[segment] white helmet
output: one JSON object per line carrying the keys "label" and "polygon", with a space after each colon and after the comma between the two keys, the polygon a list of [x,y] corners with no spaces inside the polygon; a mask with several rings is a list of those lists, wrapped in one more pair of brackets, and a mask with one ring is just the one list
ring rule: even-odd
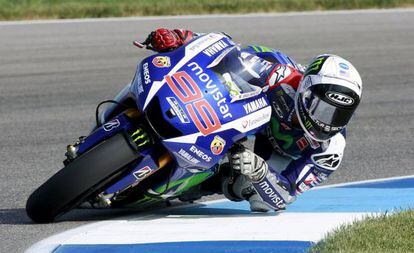
{"label": "white helmet", "polygon": [[324,141],[329,139],[344,128],[346,126],[361,100],[362,86],[361,78],[358,72],[352,64],[346,60],[338,56],[334,55],[325,54],[320,55],[313,59],[306,69],[295,97],[295,110],[301,126],[306,133],[313,139],[317,141]]}

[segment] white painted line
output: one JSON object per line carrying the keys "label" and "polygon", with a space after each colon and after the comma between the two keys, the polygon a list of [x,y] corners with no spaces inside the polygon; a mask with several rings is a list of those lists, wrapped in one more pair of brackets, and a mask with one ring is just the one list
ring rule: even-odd
{"label": "white painted line", "polygon": [[238,18],[282,17],[303,16],[328,15],[348,15],[371,14],[405,13],[410,13],[414,12],[414,8],[396,8],[394,9],[373,9],[351,10],[342,10],[320,11],[289,12],[281,13],[276,12],[274,13],[262,13],[240,14],[219,14],[187,15],[165,16],[149,16],[127,17],[92,18],[78,19],[57,19],[35,20],[9,21],[0,21],[0,26],[17,25],[55,24],[87,23],[104,22],[127,22],[142,21],[165,20],[177,19],[182,20],[186,19],[189,20],[197,19]]}
{"label": "white painted line", "polygon": [[73,229],[51,237],[37,243],[27,250],[26,253],[43,252],[52,252],[57,246],[62,245],[84,244],[88,245],[99,244],[133,244],[175,242],[206,241],[261,241],[265,240],[278,241],[317,241],[323,238],[327,231],[334,229],[340,224],[349,223],[361,219],[367,215],[366,213],[281,213],[277,214],[257,215],[252,214],[219,216],[215,215],[175,215],[146,217],[146,219],[128,220],[117,220],[97,223]]}
{"label": "white painted line", "polygon": [[349,186],[360,184],[373,183],[377,183],[395,180],[403,179],[407,179],[414,178],[414,175],[411,175],[407,176],[402,176],[385,178],[375,179],[366,180],[350,182],[346,183],[342,183],[329,185],[320,186],[310,189],[312,190],[316,190],[321,189],[338,187]]}

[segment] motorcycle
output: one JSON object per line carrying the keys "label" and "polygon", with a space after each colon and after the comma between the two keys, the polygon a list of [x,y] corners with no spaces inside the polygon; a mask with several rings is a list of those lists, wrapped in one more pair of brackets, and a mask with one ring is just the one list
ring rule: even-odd
{"label": "motorcycle", "polygon": [[[106,207],[145,206],[172,199],[187,201],[199,198],[199,186],[208,183],[208,179],[220,172],[220,166],[225,161],[227,152],[248,136],[260,131],[271,118],[271,108],[265,94],[257,83],[259,63],[246,56],[232,40],[223,34],[209,33],[197,37],[185,45],[171,52],[160,53],[147,57],[138,64],[134,78],[113,100],[104,101],[98,105],[96,113],[96,125],[91,133],[86,137],[81,137],[74,145],[68,145],[64,167],[31,194],[27,201],[26,210],[29,217],[36,222],[51,222],[57,217],[84,203],[89,203],[96,207]],[[99,114],[99,107],[107,102],[111,104],[103,113]]]}

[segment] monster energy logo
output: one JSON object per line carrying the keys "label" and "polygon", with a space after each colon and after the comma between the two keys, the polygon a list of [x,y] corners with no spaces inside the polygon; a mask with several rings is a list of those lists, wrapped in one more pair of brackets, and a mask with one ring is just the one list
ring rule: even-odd
{"label": "monster energy logo", "polygon": [[310,129],[312,127],[312,123],[310,121],[306,121],[305,124],[306,129]]}
{"label": "monster energy logo", "polygon": [[150,139],[146,132],[143,129],[139,128],[131,135],[131,136],[133,140],[139,148],[140,147],[150,143]]}
{"label": "monster energy logo", "polygon": [[307,68],[306,73],[305,71],[305,76],[311,73],[311,72],[315,72],[312,74],[316,74],[321,68],[321,66],[328,57],[326,56],[322,56],[313,61]]}

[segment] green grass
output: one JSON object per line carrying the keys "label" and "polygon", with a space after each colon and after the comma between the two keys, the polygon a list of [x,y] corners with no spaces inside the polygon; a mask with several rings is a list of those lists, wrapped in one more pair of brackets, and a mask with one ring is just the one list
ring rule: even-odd
{"label": "green grass", "polygon": [[299,11],[312,10],[350,9],[367,8],[385,8],[414,6],[414,0],[239,0],[241,1],[233,0],[0,0],[0,20],[32,19],[55,18],[76,18],[99,17],[138,16],[161,15],[199,14],[216,13],[236,13],[269,12]]}
{"label": "green grass", "polygon": [[311,248],[310,252],[313,253],[384,253],[397,253],[414,252],[414,210],[409,210],[389,215],[384,214],[376,217],[372,216],[361,221],[357,221],[352,224],[342,226],[329,234],[321,241]]}

